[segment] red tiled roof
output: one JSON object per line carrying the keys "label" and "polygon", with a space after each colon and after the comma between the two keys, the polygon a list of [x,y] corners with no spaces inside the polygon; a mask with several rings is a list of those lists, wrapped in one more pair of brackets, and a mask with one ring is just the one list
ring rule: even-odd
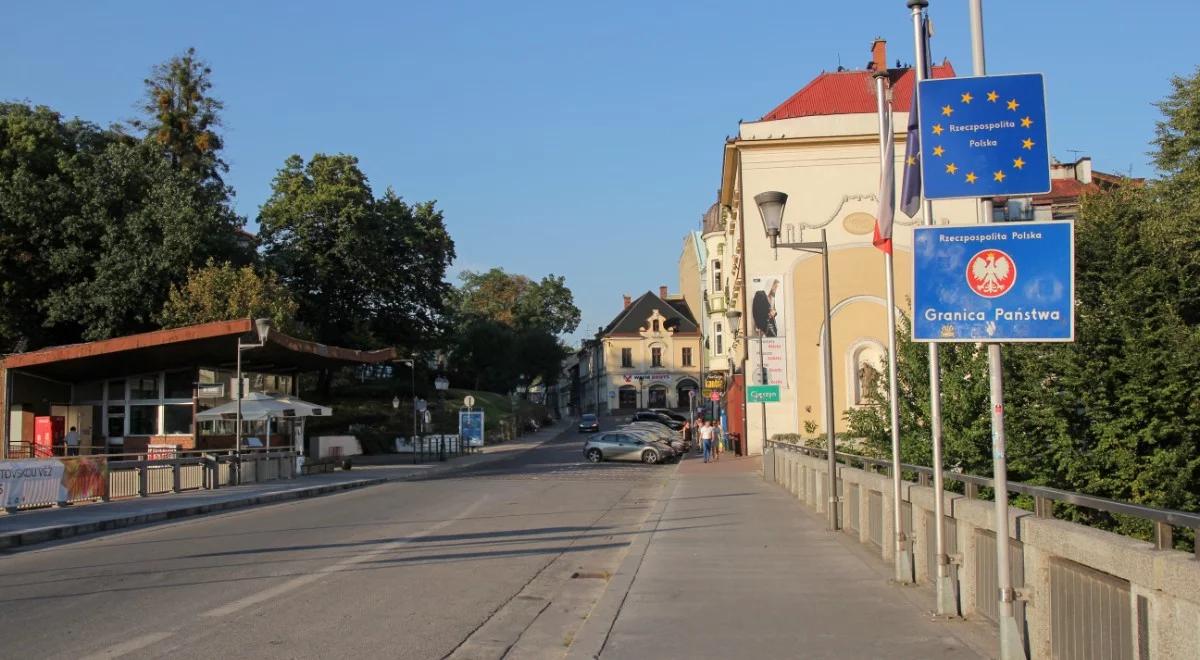
{"label": "red tiled roof", "polygon": [[1033,204],[1046,204],[1074,200],[1086,193],[1099,191],[1099,186],[1095,184],[1085,184],[1075,179],[1070,179],[1052,179],[1051,184],[1052,188],[1049,193],[1035,196],[1033,200]]}
{"label": "red tiled roof", "polygon": [[[767,121],[809,116],[867,113],[876,113],[875,85],[872,77],[874,72],[864,70],[824,72],[795,94],[763,117],[761,121]],[[915,75],[912,68],[888,70],[893,90],[893,110],[907,112],[910,107]],[[947,59],[942,64],[933,66],[932,78],[946,78],[955,77],[954,69]]]}

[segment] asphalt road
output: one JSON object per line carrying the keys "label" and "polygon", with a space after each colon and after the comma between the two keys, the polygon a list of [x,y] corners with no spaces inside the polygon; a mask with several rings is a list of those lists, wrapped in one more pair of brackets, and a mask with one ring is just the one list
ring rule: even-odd
{"label": "asphalt road", "polygon": [[5,631],[1,657],[24,658],[161,657],[364,658],[521,657],[560,657],[619,561],[674,466],[583,463],[580,437],[570,430],[551,443],[508,459],[442,478],[387,484],[357,491],[190,520],[0,556],[0,615]]}

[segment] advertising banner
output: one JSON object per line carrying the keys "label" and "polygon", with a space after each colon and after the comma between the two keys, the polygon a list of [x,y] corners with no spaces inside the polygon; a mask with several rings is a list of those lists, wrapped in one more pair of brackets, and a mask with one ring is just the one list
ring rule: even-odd
{"label": "advertising banner", "polygon": [[484,411],[480,410],[460,410],[459,417],[459,434],[466,447],[484,447]]}
{"label": "advertising banner", "polygon": [[47,505],[60,502],[103,497],[107,483],[107,465],[105,457],[78,457],[58,460],[40,459],[9,461],[0,461],[0,502],[5,507],[16,507],[34,505]]}
{"label": "advertising banner", "polygon": [[[788,326],[784,280],[783,276],[760,276],[751,279],[751,315],[749,330],[751,336],[750,357],[754,370],[749,379],[750,384],[767,384],[787,386],[786,334]],[[764,363],[766,368],[766,380],[764,381]]]}

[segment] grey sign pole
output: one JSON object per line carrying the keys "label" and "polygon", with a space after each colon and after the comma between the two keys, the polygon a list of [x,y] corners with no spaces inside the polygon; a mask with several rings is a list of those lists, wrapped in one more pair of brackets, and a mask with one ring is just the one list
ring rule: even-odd
{"label": "grey sign pole", "polygon": [[[1025,660],[1026,656],[1015,616],[1015,592],[1012,585],[1009,550],[1009,529],[1006,442],[1004,420],[1001,348],[999,344],[991,343],[988,348],[991,420],[993,438],[995,525],[999,610],[1000,660]],[[969,0],[973,67],[975,76],[986,76],[982,8],[982,0]],[[991,223],[993,219],[991,198],[978,200],[979,223]]]}
{"label": "grey sign pole", "polygon": [[[930,394],[930,411],[934,499],[935,503],[935,552],[937,571],[935,578],[936,594],[936,613],[941,616],[957,616],[957,607],[948,554],[946,550],[944,500],[943,450],[940,378],[939,345],[932,341],[928,346]],[[915,74],[918,82],[930,76],[927,46],[928,36],[921,13],[928,5],[927,0],[907,0],[907,6],[911,9],[913,24],[915,56]],[[932,226],[935,222],[931,200],[923,199],[923,224]],[[912,93],[917,94],[916,85]]]}

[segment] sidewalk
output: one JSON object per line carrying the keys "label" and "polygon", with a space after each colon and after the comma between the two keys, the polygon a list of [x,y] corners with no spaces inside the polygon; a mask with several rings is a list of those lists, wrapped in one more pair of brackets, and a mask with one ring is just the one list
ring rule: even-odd
{"label": "sidewalk", "polygon": [[764,482],[760,476],[761,457],[739,458],[726,454],[714,465],[692,458],[684,462],[645,524],[640,540],[635,542],[570,649],[569,658],[933,658],[979,658],[995,654],[992,627],[975,622],[932,620],[933,596],[929,589],[890,585],[888,567],[842,534],[826,532],[823,518],[809,512],[783,491]]}
{"label": "sidewalk", "polygon": [[547,442],[564,431],[561,425],[541,430],[516,441],[485,447],[480,452],[442,462],[419,464],[358,465],[358,458],[353,459],[356,466],[352,470],[303,476],[291,479],[210,490],[200,490],[108,502],[83,503],[61,508],[47,508],[0,515],[0,551],[88,534],[250,506],[279,502],[375,485],[390,481],[429,478],[504,459]]}

